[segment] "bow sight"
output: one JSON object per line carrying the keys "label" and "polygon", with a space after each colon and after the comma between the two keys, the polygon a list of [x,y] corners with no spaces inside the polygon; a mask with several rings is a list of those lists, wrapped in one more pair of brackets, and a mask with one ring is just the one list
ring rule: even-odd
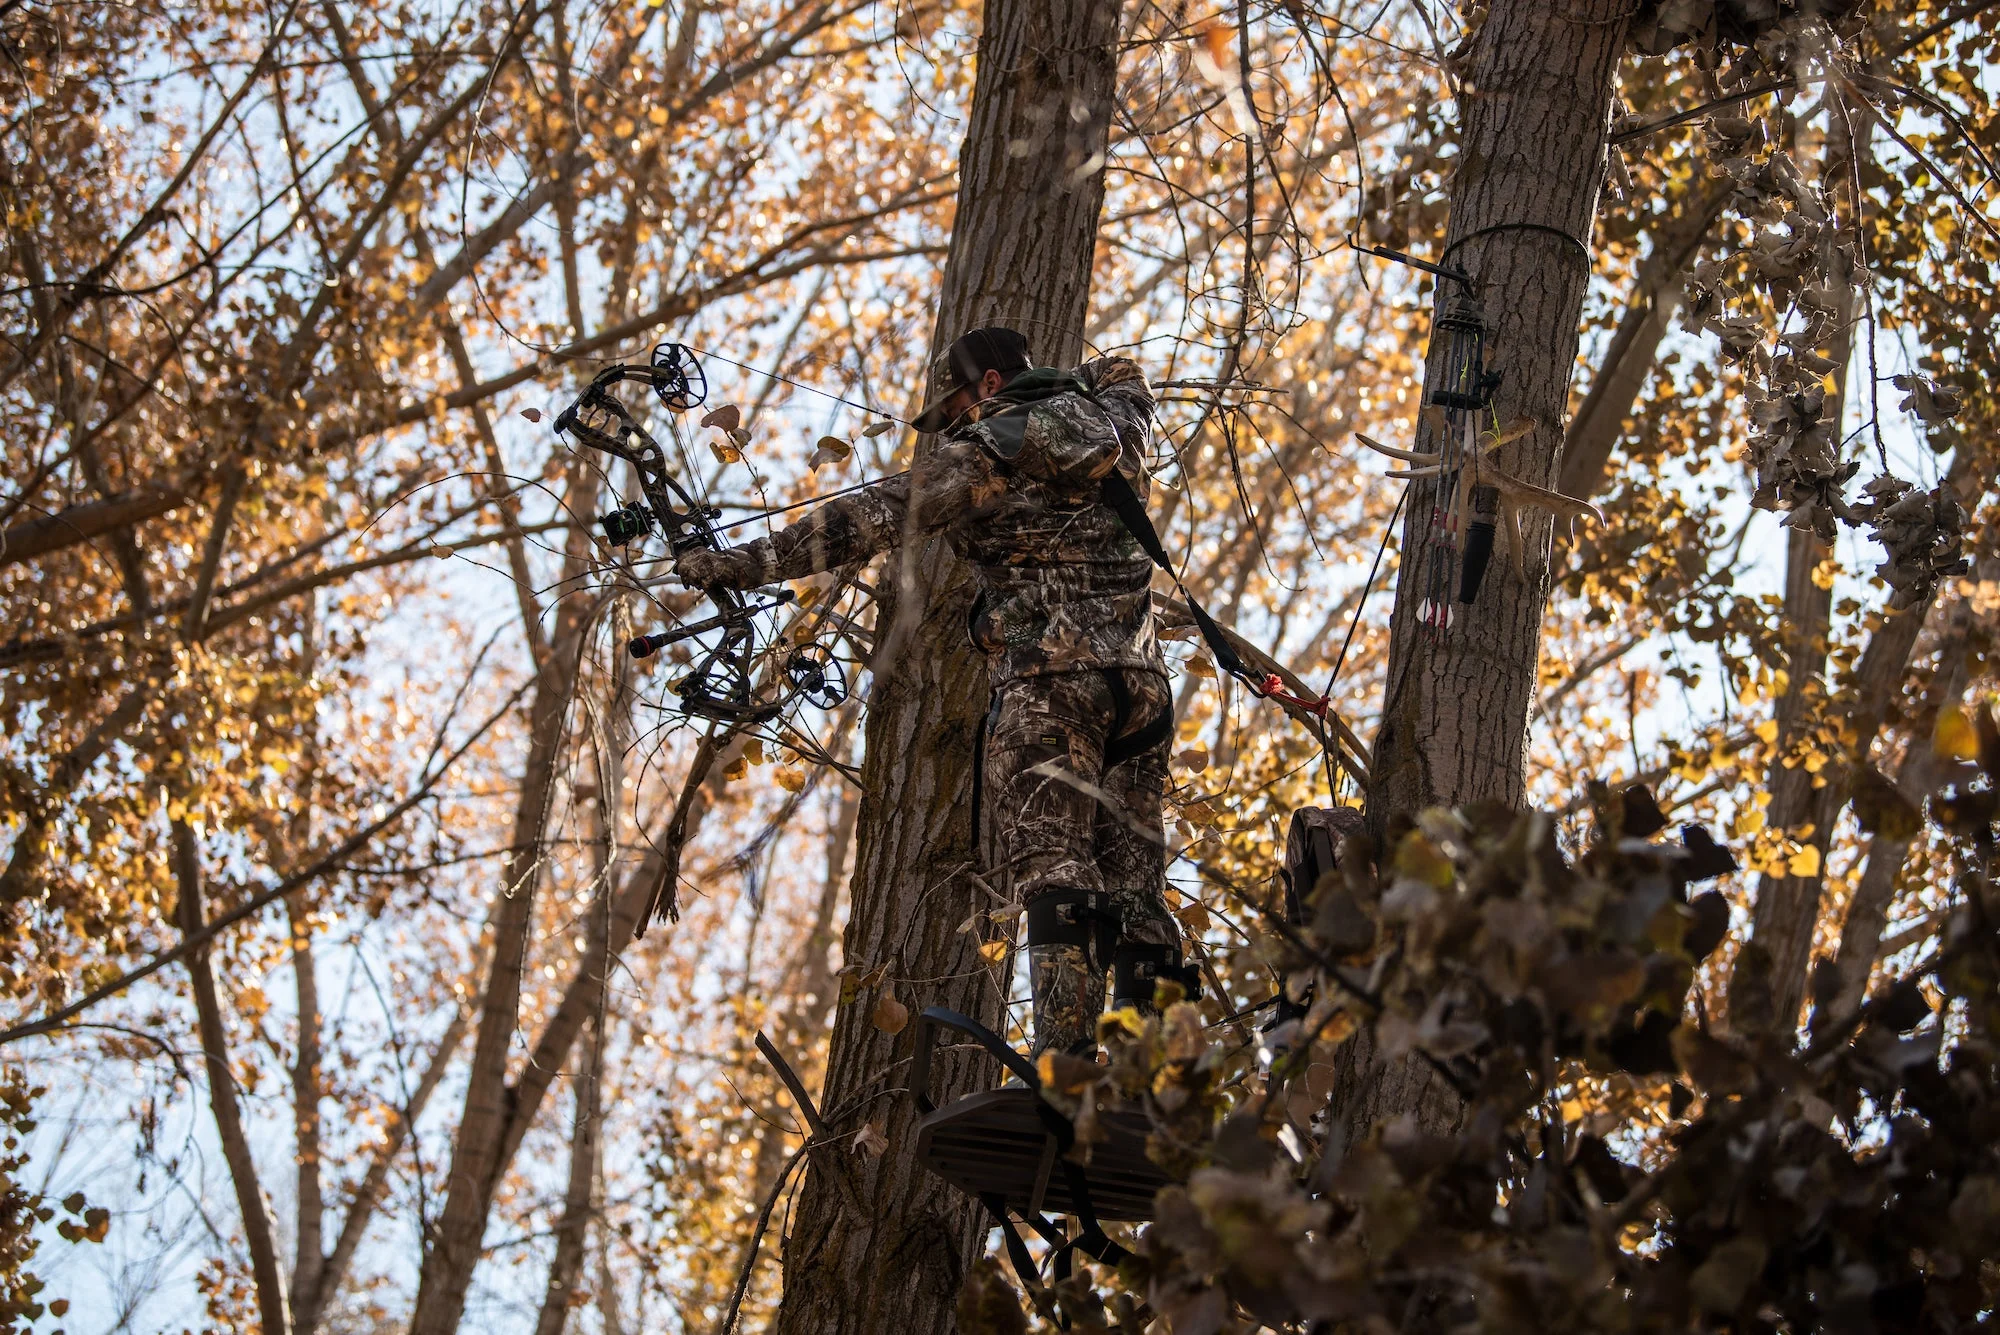
{"label": "bow sight", "polygon": [[[625,503],[598,518],[608,543],[623,548],[661,531],[674,558],[694,550],[721,551],[726,546],[713,522],[721,512],[699,500],[669,473],[664,450],[611,391],[612,386],[627,380],[646,382],[669,412],[679,413],[700,405],[708,389],[694,352],[681,344],[663,343],[655,348],[649,365],[613,365],[602,370],[553,424],[557,432],[631,464],[645,499]],[[717,615],[630,640],[628,650],[634,658],[646,658],[669,645],[694,639],[697,651],[686,674],[672,686],[686,712],[735,727],[770,721],[795,697],[825,709],[841,703],[847,696],[845,675],[832,655],[812,644],[794,650],[782,668],[788,691],[775,699],[759,699],[750,674],[758,653],[751,619],[794,600],[790,590],[775,590],[753,603],[732,589],[705,590]],[[721,632],[712,645],[697,640],[710,632]]]}

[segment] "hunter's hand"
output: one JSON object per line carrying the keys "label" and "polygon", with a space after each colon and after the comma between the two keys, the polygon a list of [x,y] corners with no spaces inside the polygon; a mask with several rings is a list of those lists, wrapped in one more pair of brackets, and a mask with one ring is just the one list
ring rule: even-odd
{"label": "hunter's hand", "polygon": [[757,582],[758,564],[749,553],[733,548],[719,551],[695,550],[683,554],[675,560],[675,571],[683,583],[689,587],[743,589],[751,587]]}

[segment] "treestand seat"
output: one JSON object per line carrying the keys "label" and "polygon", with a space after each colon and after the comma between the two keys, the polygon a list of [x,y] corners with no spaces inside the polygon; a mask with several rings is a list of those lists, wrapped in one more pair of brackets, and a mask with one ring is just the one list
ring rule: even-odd
{"label": "treestand seat", "polygon": [[1059,1142],[1045,1121],[1044,1102],[1037,1088],[1013,1086],[975,1094],[928,1113],[919,1124],[916,1154],[920,1163],[941,1178],[978,1199],[998,1198],[1010,1210],[1023,1216],[1048,1212],[1081,1216],[1088,1209],[1104,1221],[1143,1221],[1152,1219],[1154,1194],[1171,1179],[1146,1156],[1147,1119],[1136,1110],[1122,1109],[1100,1113],[1098,1126],[1104,1137],[1092,1144],[1088,1163],[1080,1167],[1089,1203],[1072,1201],[1072,1175],[1063,1169]]}

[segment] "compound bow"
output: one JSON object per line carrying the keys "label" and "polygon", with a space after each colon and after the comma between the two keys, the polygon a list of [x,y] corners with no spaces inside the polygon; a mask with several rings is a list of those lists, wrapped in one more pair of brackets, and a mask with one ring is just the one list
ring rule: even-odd
{"label": "compound bow", "polygon": [[[708,393],[705,377],[692,351],[679,343],[662,343],[655,348],[649,365],[620,364],[605,368],[554,421],[554,430],[584,445],[629,462],[635,471],[644,499],[627,503],[598,518],[608,542],[623,548],[661,530],[673,558],[695,550],[721,551],[727,546],[714,522],[721,512],[698,499],[670,473],[663,448],[610,390],[628,379],[648,383],[666,409],[677,414],[698,406]],[[717,614],[631,640],[629,654],[641,660],[675,643],[693,640],[697,650],[687,674],[671,686],[685,712],[733,727],[752,726],[774,719],[794,699],[802,698],[822,709],[836,706],[847,697],[846,679],[838,661],[818,644],[796,647],[782,666],[787,689],[774,699],[759,699],[751,674],[759,653],[753,624],[756,615],[795,601],[790,590],[765,590],[752,599],[732,589],[704,589]],[[712,644],[698,637],[720,631]]]}

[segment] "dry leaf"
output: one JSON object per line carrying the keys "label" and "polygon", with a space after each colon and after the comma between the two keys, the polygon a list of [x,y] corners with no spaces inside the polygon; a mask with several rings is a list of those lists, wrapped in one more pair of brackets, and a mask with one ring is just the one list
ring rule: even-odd
{"label": "dry leaf", "polygon": [[1207,657],[1200,655],[1196,655],[1187,662],[1186,669],[1190,676],[1206,679],[1214,679],[1217,675],[1217,670]]}
{"label": "dry leaf", "polygon": [[532,407],[521,410],[521,416],[532,423],[539,423],[542,419],[543,415],[540,410]]}
{"label": "dry leaf", "polygon": [[1176,767],[1202,771],[1206,770],[1210,764],[1210,753],[1203,747],[1188,747],[1174,756],[1173,763]]}
{"label": "dry leaf", "polygon": [[726,432],[733,431],[741,427],[741,412],[734,404],[722,404],[712,409],[701,418],[701,425],[720,428]]}
{"label": "dry leaf", "polygon": [[882,421],[869,424],[863,428],[861,433],[864,437],[871,438],[877,437],[893,429],[897,423],[890,421]]}
{"label": "dry leaf", "polygon": [[1004,960],[1009,948],[1009,943],[1003,940],[993,940],[982,944],[979,948],[979,954],[987,963],[997,966]]}
{"label": "dry leaf", "polygon": [[809,468],[815,471],[825,463],[843,461],[851,455],[852,447],[848,442],[840,438],[831,436],[823,436],[816,443],[816,448],[808,461]]}
{"label": "dry leaf", "polygon": [[873,1122],[861,1128],[854,1136],[853,1148],[856,1152],[864,1154],[872,1158],[880,1158],[889,1146],[889,1140]]}
{"label": "dry leaf", "polygon": [[1962,709],[1954,705],[1949,705],[1940,710],[1934,731],[1933,742],[1934,753],[1941,758],[1963,761],[1974,760],[1977,755],[1977,736],[1971,720]]}
{"label": "dry leaf", "polygon": [[742,754],[752,765],[760,765],[767,762],[762,739],[757,737],[747,739]]}
{"label": "dry leaf", "polygon": [[885,990],[880,996],[871,1013],[871,1021],[878,1030],[893,1035],[899,1033],[908,1025],[909,1011],[891,992]]}
{"label": "dry leaf", "polygon": [[744,777],[748,769],[748,760],[740,756],[722,769],[722,775],[725,781],[735,781]]}
{"label": "dry leaf", "polygon": [[751,438],[749,431],[745,428],[733,428],[727,431],[728,439],[737,447],[747,446]]}
{"label": "dry leaf", "polygon": [[733,445],[720,441],[710,441],[710,448],[719,462],[726,464],[740,462],[743,457],[740,450]]}
{"label": "dry leaf", "polygon": [[781,767],[774,772],[774,779],[778,786],[788,792],[797,793],[804,789],[806,777],[803,770],[791,767]]}

